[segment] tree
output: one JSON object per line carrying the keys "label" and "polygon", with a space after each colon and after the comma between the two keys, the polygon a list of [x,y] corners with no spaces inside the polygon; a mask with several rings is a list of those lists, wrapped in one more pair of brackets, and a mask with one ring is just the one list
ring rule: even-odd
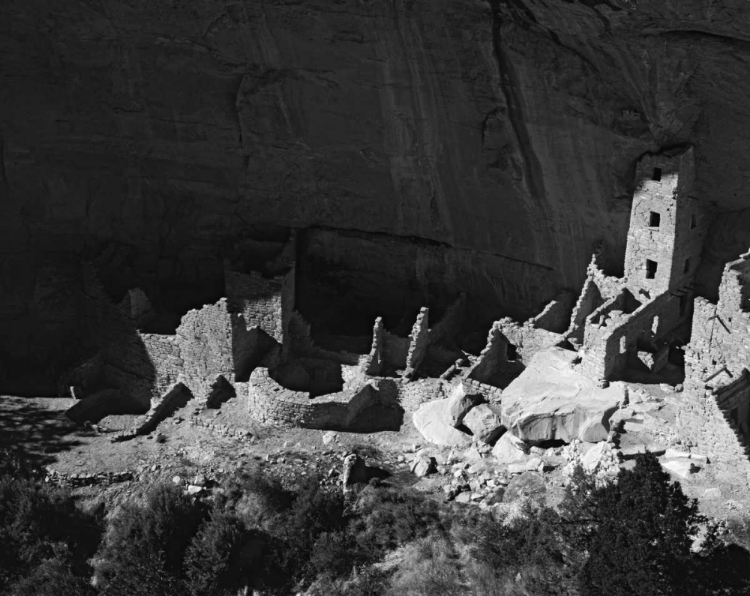
{"label": "tree", "polygon": [[106,596],[148,596],[159,594],[163,596],[182,594],[182,578],[183,562],[187,548],[198,529],[202,516],[198,507],[176,487],[168,485],[158,485],[149,492],[145,507],[126,503],[112,520],[97,565],[98,576]]}
{"label": "tree", "polygon": [[579,519],[593,529],[587,539],[589,556],[580,575],[581,596],[607,596],[656,595],[665,596],[690,593],[695,585],[691,580],[695,570],[691,548],[700,526],[705,520],[698,512],[697,501],[686,498],[678,482],[672,482],[653,453],[639,457],[633,470],[621,470],[617,483],[589,490],[588,494],[579,493],[576,499]]}

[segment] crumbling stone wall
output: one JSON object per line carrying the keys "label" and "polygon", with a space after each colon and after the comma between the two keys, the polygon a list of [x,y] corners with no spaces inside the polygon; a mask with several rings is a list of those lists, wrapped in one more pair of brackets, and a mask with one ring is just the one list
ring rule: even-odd
{"label": "crumbling stone wall", "polygon": [[429,308],[422,307],[418,314],[409,337],[409,346],[406,358],[406,365],[405,376],[410,377],[416,374],[418,368],[425,356],[427,348],[429,344]]}
{"label": "crumbling stone wall", "polygon": [[200,309],[191,310],[183,317],[177,332],[183,366],[183,376],[185,383],[198,399],[205,399],[210,389],[210,384],[217,375],[222,375],[228,379],[234,379],[233,344],[232,322],[226,299],[221,299],[217,303],[206,305]]}
{"label": "crumbling stone wall", "polygon": [[259,367],[252,373],[248,387],[249,400],[248,405],[250,414],[260,422],[326,430],[355,431],[361,432],[399,429],[403,412],[396,402],[390,402],[387,397],[392,397],[392,392],[380,393],[376,380],[354,390],[344,391],[311,399],[308,393],[285,389],[273,380],[267,369]]}
{"label": "crumbling stone wall", "polygon": [[746,448],[738,435],[738,431],[732,428],[733,423],[728,413],[719,407],[720,391],[703,390],[701,391],[685,391],[681,397],[681,405],[677,413],[675,425],[680,434],[692,443],[696,451],[707,455],[712,462],[719,462],[732,468],[733,474],[737,479],[750,484],[750,462]]}
{"label": "crumbling stone wall", "polygon": [[[718,387],[723,381],[730,381],[739,377],[750,362],[750,312],[745,311],[748,307],[747,294],[750,285],[747,281],[747,276],[750,269],[750,253],[746,253],[737,260],[726,265],[719,289],[719,300],[715,305],[703,298],[697,298],[694,303],[691,341],[685,352],[686,374],[686,385],[692,385],[702,390],[707,382]],[[721,380],[718,375],[724,375],[727,379]]]}
{"label": "crumbling stone wall", "polygon": [[373,335],[370,353],[360,360],[360,364],[364,373],[371,376],[375,376],[379,375],[382,369],[383,361],[384,340],[383,336],[384,332],[383,320],[382,317],[378,317],[375,322],[373,328]]}
{"label": "crumbling stone wall", "polygon": [[490,403],[500,404],[502,395],[502,389],[489,385],[468,377],[464,377],[461,381],[465,392],[468,395],[476,394],[481,395]]}
{"label": "crumbling stone wall", "polygon": [[589,275],[584,284],[580,295],[571,315],[570,325],[566,333],[567,337],[579,344],[583,344],[585,330],[586,320],[594,311],[601,307],[605,300],[593,278]]}
{"label": "crumbling stone wall", "polygon": [[488,334],[487,344],[480,354],[478,360],[469,370],[466,376],[483,384],[492,385],[497,374],[519,374],[523,369],[523,365],[518,359],[514,361],[508,359],[510,342],[503,332],[503,321],[497,321],[492,326]]}
{"label": "crumbling stone wall", "polygon": [[521,324],[513,321],[509,318],[503,318],[498,323],[501,332],[511,344],[515,346],[518,357],[521,362],[529,362],[534,355],[540,351],[559,344],[564,338],[561,334],[549,331],[547,329],[536,327],[533,319]]}
{"label": "crumbling stone wall", "polygon": [[185,367],[185,363],[182,357],[179,336],[152,334],[139,334],[155,370],[155,380],[151,398],[152,405],[159,400],[164,393],[178,381]]}
{"label": "crumbling stone wall", "polygon": [[294,303],[294,267],[284,274],[272,277],[267,277],[256,271],[245,273],[228,269],[225,272],[225,285],[230,311],[242,315],[248,327],[256,326],[283,345],[289,324]]}
{"label": "crumbling stone wall", "polygon": [[637,357],[637,351],[646,348],[656,353],[662,346],[661,342],[675,330],[689,315],[680,311],[680,297],[667,293],[659,296],[633,310],[632,296],[625,292],[609,300],[587,318],[585,330],[584,349],[581,365],[581,372],[592,379],[614,380],[621,376],[628,366],[629,359]]}

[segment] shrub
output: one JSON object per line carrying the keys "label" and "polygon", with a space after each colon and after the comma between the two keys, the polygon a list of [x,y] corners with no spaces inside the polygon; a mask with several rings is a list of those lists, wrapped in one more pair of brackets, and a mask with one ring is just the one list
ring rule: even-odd
{"label": "shrub", "polygon": [[34,568],[27,576],[19,580],[9,591],[10,596],[96,596],[96,591],[90,583],[90,577],[74,575],[71,569],[71,562],[65,554],[61,553],[51,559],[47,559]]}
{"label": "shrub", "polygon": [[130,596],[159,594],[166,596],[180,593],[184,556],[191,539],[196,533],[202,517],[198,507],[176,487],[169,485],[158,485],[148,493],[146,506],[130,504],[124,505],[111,521],[98,566],[99,578],[104,588],[102,592],[108,596]]}
{"label": "shrub", "polygon": [[247,534],[242,523],[235,515],[217,512],[202,524],[197,534],[193,539],[186,553],[185,564],[186,587],[193,596],[232,596],[248,583],[243,573],[244,570],[237,559],[241,549],[246,540]]}
{"label": "shrub", "polygon": [[358,516],[351,522],[349,531],[355,538],[358,547],[369,560],[377,560],[386,552],[406,543],[425,536],[432,531],[444,531],[440,513],[440,509],[437,503],[420,495],[404,492],[391,488],[374,488],[370,487],[361,494],[357,506]]}
{"label": "shrub", "polygon": [[451,544],[443,538],[433,535],[419,540],[405,548],[403,561],[391,582],[389,593],[395,596],[435,596],[469,594],[468,590],[461,580],[461,575],[457,557]]}
{"label": "shrub", "polygon": [[33,479],[34,475],[16,461],[12,466],[20,465],[18,478],[7,474],[0,476],[0,574],[0,592],[5,593],[12,584],[33,573],[35,568],[48,561],[58,559],[59,565],[67,565],[70,574],[77,577],[84,577],[92,573],[87,561],[99,544],[101,529],[94,517],[81,512],[68,492]]}
{"label": "shrub", "polygon": [[703,519],[698,513],[697,502],[688,500],[677,482],[672,483],[654,455],[648,454],[639,458],[633,471],[621,470],[616,483],[590,491],[586,504],[579,506],[578,514],[587,522],[593,520],[595,528],[588,545],[590,556],[583,568],[580,579],[582,596],[597,596],[603,594],[617,596],[657,594],[661,595],[686,594],[692,589],[690,578],[693,567],[691,559],[691,545]]}

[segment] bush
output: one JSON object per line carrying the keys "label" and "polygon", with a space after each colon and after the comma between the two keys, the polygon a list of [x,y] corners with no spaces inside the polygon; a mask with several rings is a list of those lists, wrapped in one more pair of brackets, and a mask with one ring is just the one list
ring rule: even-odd
{"label": "bush", "polygon": [[357,546],[368,560],[377,560],[386,552],[407,543],[426,536],[430,532],[441,532],[445,530],[440,515],[440,507],[436,502],[416,494],[404,492],[391,488],[368,488],[360,496],[357,506],[360,515],[351,521],[349,532],[354,536]]}
{"label": "bush", "polygon": [[429,536],[413,543],[406,547],[403,562],[394,576],[388,593],[394,596],[435,596],[469,594],[467,587],[462,583],[458,558],[451,545],[445,538],[434,536]]}
{"label": "bush", "polygon": [[244,570],[237,559],[248,535],[242,523],[235,515],[224,513],[216,513],[204,522],[188,548],[184,562],[187,591],[194,596],[233,596],[248,583],[244,575]]}
{"label": "bush", "polygon": [[[35,571],[38,567],[56,562],[55,570],[65,566],[69,576],[78,578],[90,576],[91,572],[88,560],[98,547],[101,534],[100,525],[94,517],[81,512],[68,492],[53,486],[41,483],[38,478],[20,459],[15,458],[3,466],[4,474],[0,476],[0,577],[0,593],[7,593],[17,589],[10,587],[24,578],[50,572],[46,567]],[[28,590],[19,586],[18,590]]]}
{"label": "bush", "polygon": [[591,555],[583,568],[580,578],[581,596],[598,596],[602,594],[618,596],[658,594],[663,595],[690,593],[694,586],[691,580],[692,564],[691,545],[704,518],[698,514],[697,501],[686,498],[678,482],[670,483],[668,474],[663,471],[657,458],[652,453],[638,458],[634,470],[620,470],[617,483],[596,489],[578,497],[579,508],[578,515],[586,522],[592,520],[595,525],[587,549]]}
{"label": "bush", "polygon": [[10,596],[96,596],[96,591],[90,583],[90,577],[74,575],[71,569],[71,563],[68,557],[61,553],[53,558],[44,561],[37,566],[25,577],[16,582],[9,592]]}
{"label": "bush", "polygon": [[202,516],[197,506],[176,487],[169,485],[158,485],[148,493],[146,506],[126,504],[112,520],[99,559],[98,574],[106,596],[142,596],[180,594],[184,556],[192,538],[197,532]]}

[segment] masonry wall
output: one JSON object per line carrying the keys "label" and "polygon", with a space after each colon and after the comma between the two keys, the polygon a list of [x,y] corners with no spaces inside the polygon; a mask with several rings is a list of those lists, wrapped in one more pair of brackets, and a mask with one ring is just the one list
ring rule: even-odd
{"label": "masonry wall", "polygon": [[678,410],[675,425],[681,436],[691,441],[696,452],[706,454],[713,463],[717,462],[731,467],[733,475],[738,481],[750,483],[750,462],[745,448],[740,441],[726,412],[722,411],[717,402],[718,396],[715,392],[702,390],[703,391],[684,391],[681,397],[681,404]]}
{"label": "masonry wall", "polygon": [[241,314],[249,327],[257,326],[282,345],[284,341],[285,331],[288,327],[294,303],[294,267],[285,274],[273,277],[267,277],[258,272],[254,271],[247,273],[229,270],[225,271],[225,283],[228,302],[231,312]]}
{"label": "masonry wall", "polygon": [[185,367],[181,353],[180,344],[178,336],[151,334],[139,334],[156,372],[153,392],[151,398],[152,407],[163,394],[176,384]]}
{"label": "masonry wall", "polygon": [[395,401],[390,401],[393,397],[393,392],[381,392],[375,384],[369,383],[355,390],[344,391],[311,399],[308,393],[291,391],[282,387],[272,379],[267,369],[259,368],[252,373],[248,387],[250,414],[258,421],[269,424],[288,425],[326,430],[369,432],[380,430],[396,430],[400,427],[403,411]]}
{"label": "masonry wall", "polygon": [[566,333],[569,338],[573,339],[579,344],[583,344],[585,330],[586,318],[604,304],[604,299],[598,287],[592,278],[589,276],[583,286],[582,291],[572,313],[571,318],[570,325]]}
{"label": "masonry wall", "polygon": [[413,376],[424,359],[429,343],[429,310],[423,306],[418,314],[409,337],[409,345],[406,360],[406,368],[405,375],[409,376]]}
{"label": "masonry wall", "polygon": [[[714,386],[736,379],[741,375],[750,362],[750,314],[743,309],[747,307],[746,293],[750,287],[746,280],[750,267],[750,255],[743,255],[740,259],[726,265],[719,289],[719,302],[715,305],[702,298],[695,299],[691,340],[685,351],[686,371],[686,382],[699,388],[710,382]],[[722,374],[726,379],[717,377]]]}
{"label": "masonry wall", "polygon": [[[520,360],[508,361],[508,351],[509,341],[502,331],[503,321],[498,321],[493,324],[488,334],[487,344],[480,354],[476,364],[471,367],[466,376],[469,379],[488,385],[492,385],[493,377],[499,374],[519,374],[523,369],[523,365]],[[505,319],[505,323],[512,323],[511,319]]]}
{"label": "masonry wall", "polygon": [[529,362],[536,353],[556,345],[562,341],[563,337],[561,334],[549,331],[543,328],[538,328],[534,326],[534,319],[528,321],[521,325],[508,318],[499,321],[499,327],[501,332],[511,344],[515,345],[520,362]]}
{"label": "masonry wall", "polygon": [[647,348],[655,352],[662,347],[660,342],[685,320],[689,313],[680,314],[680,298],[669,294],[663,294],[644,304],[630,314],[621,311],[624,305],[624,295],[609,301],[587,319],[585,339],[585,350],[581,365],[581,372],[592,379],[615,380],[623,374],[627,367],[629,358],[635,357],[639,349]]}
{"label": "masonry wall", "polygon": [[234,368],[232,344],[233,339],[232,322],[226,299],[221,299],[217,303],[206,305],[200,309],[190,311],[183,317],[177,333],[181,357],[183,361],[183,377],[185,383],[197,399],[205,399],[210,389],[210,385],[217,375],[222,375],[229,380],[234,380]]}
{"label": "masonry wall", "polygon": [[[626,251],[625,266],[626,284],[637,297],[642,289],[649,293],[651,297],[680,287],[690,280],[698,264],[707,227],[707,218],[703,215],[698,202],[692,199],[694,180],[694,162],[692,148],[677,153],[644,156],[637,166],[636,179],[637,188],[633,199]],[[657,267],[652,279],[647,276],[647,259],[656,263]],[[690,264],[685,269],[687,258]]]}

